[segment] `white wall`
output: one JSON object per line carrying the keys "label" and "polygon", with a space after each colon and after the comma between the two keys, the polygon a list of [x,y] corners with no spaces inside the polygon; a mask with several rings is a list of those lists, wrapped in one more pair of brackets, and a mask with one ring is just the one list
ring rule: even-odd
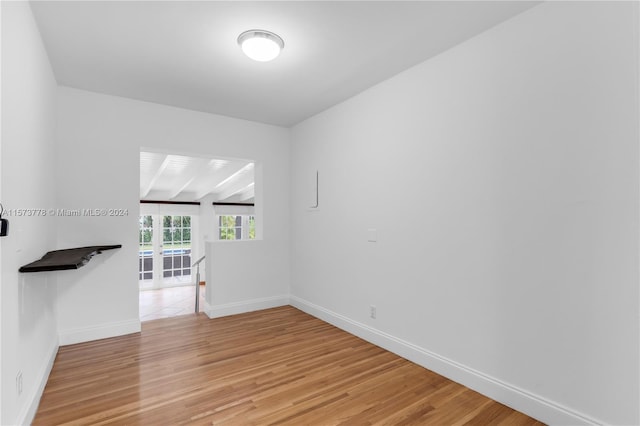
{"label": "white wall", "polygon": [[[2,14],[2,127],[0,201],[6,209],[47,209],[55,207],[55,187],[54,176],[55,108],[56,83],[29,5],[25,2],[1,2]],[[15,216],[5,212],[5,218],[10,219],[9,236],[0,238],[1,256],[1,335],[2,339],[1,368],[1,425],[28,424],[33,417],[56,352],[58,343],[55,308],[56,272],[18,274],[19,267],[38,259],[48,251],[55,249],[55,218],[48,216]],[[22,393],[18,395],[16,377],[22,371]]]}
{"label": "white wall", "polygon": [[[555,2],[538,6],[466,42],[292,128],[292,303],[542,420],[556,424],[599,422],[614,424],[638,424],[639,379],[638,206],[639,191],[638,72],[638,5],[633,3]],[[307,212],[310,177],[316,169],[320,170],[320,211]],[[378,242],[366,242],[369,228],[377,229]],[[369,305],[377,305],[377,319],[369,319]]]}
{"label": "white wall", "polygon": [[206,243],[205,253],[207,257],[206,292],[205,296],[207,304],[206,311],[207,315],[212,318],[280,306],[289,304],[289,285],[283,272],[289,270],[289,259],[281,255],[282,249],[269,240],[248,240],[226,241],[219,240]]}
{"label": "white wall", "polygon": [[131,332],[139,329],[138,312],[138,258],[139,156],[140,147],[196,155],[227,158],[250,158],[256,160],[256,169],[262,168],[262,186],[256,189],[264,198],[258,201],[263,210],[265,250],[273,251],[285,261],[278,279],[262,281],[258,292],[279,295],[289,289],[289,131],[283,128],[67,88],[61,86],[58,91],[57,174],[59,208],[121,208],[130,210],[127,217],[60,218],[58,230],[59,245],[67,247],[98,244],[123,244],[122,249],[101,254],[80,270],[67,273],[59,281],[59,327],[62,344]]}

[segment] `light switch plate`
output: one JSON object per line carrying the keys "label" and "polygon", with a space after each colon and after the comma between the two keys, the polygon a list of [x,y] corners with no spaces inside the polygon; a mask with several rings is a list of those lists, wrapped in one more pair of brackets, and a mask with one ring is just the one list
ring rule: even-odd
{"label": "light switch plate", "polygon": [[368,242],[377,242],[377,229],[368,229],[367,232],[367,238]]}

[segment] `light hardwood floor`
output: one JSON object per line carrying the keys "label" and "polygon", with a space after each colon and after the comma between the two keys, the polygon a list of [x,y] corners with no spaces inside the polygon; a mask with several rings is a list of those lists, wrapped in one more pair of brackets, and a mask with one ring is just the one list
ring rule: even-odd
{"label": "light hardwood floor", "polygon": [[[141,321],[146,321],[183,315],[194,314],[195,302],[195,285],[188,286],[182,286],[151,290],[141,290],[139,296],[139,312]],[[201,284],[199,293],[200,299],[199,307],[201,312],[204,305],[205,297],[205,286]]]}
{"label": "light hardwood floor", "polygon": [[203,313],[144,322],[142,333],[63,347],[59,351],[33,425],[116,425],[205,425],[375,425],[537,425],[541,423],[291,307],[283,307],[210,320]]}

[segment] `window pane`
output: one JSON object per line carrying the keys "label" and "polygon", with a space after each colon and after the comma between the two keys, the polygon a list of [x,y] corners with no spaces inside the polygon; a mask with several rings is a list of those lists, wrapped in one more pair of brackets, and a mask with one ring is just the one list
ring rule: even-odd
{"label": "window pane", "polygon": [[152,229],[148,228],[147,228],[143,230],[143,242],[146,244],[151,244],[152,238]]}
{"label": "window pane", "polygon": [[151,215],[141,215],[139,218],[139,280],[145,280],[152,279],[153,275],[152,271],[153,267],[152,250],[152,230],[153,220]]}
{"label": "window pane", "polygon": [[249,239],[255,239],[255,218],[254,216],[250,216],[249,219]]}
{"label": "window pane", "polygon": [[172,226],[175,227],[180,227],[182,223],[182,217],[180,216],[174,216],[173,219]]}
{"label": "window pane", "polygon": [[[218,215],[219,233],[219,240],[255,239],[255,217],[251,215]],[[183,238],[187,238],[184,235],[183,233]]]}

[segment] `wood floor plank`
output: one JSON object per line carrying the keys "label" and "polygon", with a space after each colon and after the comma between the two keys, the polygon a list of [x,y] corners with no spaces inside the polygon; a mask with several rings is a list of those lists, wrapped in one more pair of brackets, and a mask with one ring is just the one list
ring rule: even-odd
{"label": "wood floor plank", "polygon": [[38,425],[386,425],[479,425],[487,424],[537,425],[541,423],[464,387],[291,307],[283,307],[210,320],[203,314],[156,320],[145,322],[141,333],[60,348],[33,424]]}

